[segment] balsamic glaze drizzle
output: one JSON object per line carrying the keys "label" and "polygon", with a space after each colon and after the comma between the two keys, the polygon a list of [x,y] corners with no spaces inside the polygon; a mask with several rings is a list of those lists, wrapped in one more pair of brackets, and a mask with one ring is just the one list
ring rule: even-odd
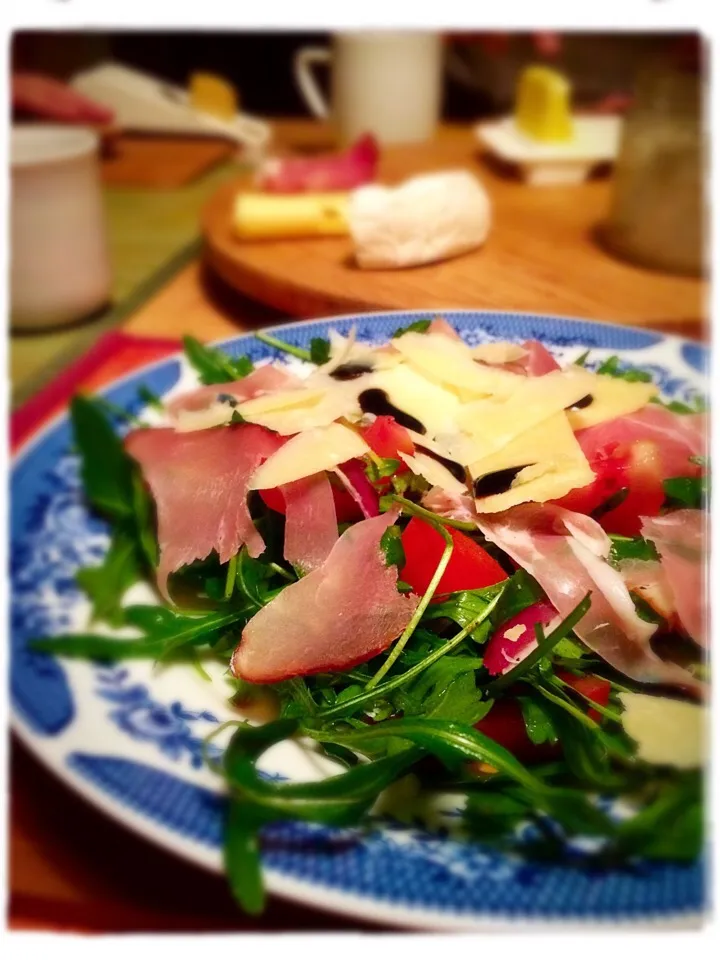
{"label": "balsamic glaze drizzle", "polygon": [[569,406],[564,409],[569,410],[577,410],[585,408],[591,405],[594,399],[592,395],[588,394]]}
{"label": "balsamic glaze drizzle", "polygon": [[328,375],[333,378],[339,381],[350,381],[373,371],[373,367],[369,365],[360,363],[348,362],[340,365]]}
{"label": "balsamic glaze drizzle", "polygon": [[474,484],[474,494],[475,498],[482,498],[507,492],[518,474],[530,464],[527,464],[495,471],[477,479]]}
{"label": "balsamic glaze drizzle", "polygon": [[233,408],[238,407],[238,399],[234,396],[230,394],[226,393],[219,393],[217,396],[217,400]]}
{"label": "balsamic glaze drizzle", "polygon": [[386,391],[376,388],[372,388],[361,392],[358,398],[359,405],[364,413],[371,413],[377,416],[388,415],[393,417],[397,423],[415,432],[423,435],[427,432],[425,426],[416,418],[394,406],[389,400]]}
{"label": "balsamic glaze drizzle", "polygon": [[466,472],[464,467],[459,463],[449,458],[444,457],[429,449],[423,446],[418,444],[416,449],[441,464],[451,473],[454,478],[463,483],[466,483]]}

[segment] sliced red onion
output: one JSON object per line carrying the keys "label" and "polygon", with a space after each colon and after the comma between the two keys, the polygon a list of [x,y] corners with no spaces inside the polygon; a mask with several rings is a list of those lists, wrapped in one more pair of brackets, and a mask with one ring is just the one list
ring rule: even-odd
{"label": "sliced red onion", "polygon": [[505,672],[520,662],[523,654],[529,653],[535,642],[535,624],[539,623],[545,626],[559,616],[554,608],[548,601],[538,601],[508,620],[497,629],[488,642],[484,654],[484,665],[492,676],[496,676]]}
{"label": "sliced red onion", "polygon": [[368,518],[380,515],[378,494],[366,475],[364,461],[357,459],[352,459],[336,467],[334,471],[343,483],[347,490],[360,507],[364,517]]}

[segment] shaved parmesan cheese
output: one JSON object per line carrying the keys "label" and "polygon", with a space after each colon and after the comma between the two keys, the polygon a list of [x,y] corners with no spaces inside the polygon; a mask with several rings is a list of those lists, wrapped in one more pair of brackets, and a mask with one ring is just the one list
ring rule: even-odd
{"label": "shaved parmesan cheese", "polygon": [[453,257],[477,248],[485,241],[490,227],[490,200],[485,190],[468,171],[441,172],[415,177],[396,187],[373,185],[359,188],[350,195],[349,221],[358,265],[363,268],[382,269],[415,266]]}
{"label": "shaved parmesan cheese", "polygon": [[501,341],[479,345],[473,348],[471,352],[474,359],[480,361],[491,364],[502,364],[519,360],[528,354],[528,350],[518,344],[508,342]]}
{"label": "shaved parmesan cheese", "polygon": [[236,409],[241,416],[248,421],[264,426],[284,436],[292,435],[307,429],[327,426],[342,417],[359,417],[361,412],[357,402],[357,389],[353,390],[350,384],[331,382],[326,388],[285,390],[259,397],[239,404]]}
{"label": "shaved parmesan cheese", "polygon": [[366,455],[370,449],[357,432],[339,423],[333,423],[323,428],[308,429],[292,438],[258,468],[251,479],[250,489],[270,489],[331,469],[348,460]]}
{"label": "shaved parmesan cheese", "polygon": [[531,501],[543,502],[560,498],[573,489],[587,485],[594,479],[594,475],[563,413],[559,412],[527,433],[522,434],[499,450],[469,465],[471,477],[476,479],[509,469],[522,467],[505,492],[476,498],[477,512],[486,513],[500,512],[520,503]]}
{"label": "shaved parmesan cheese", "polygon": [[[437,434],[455,430],[455,423],[460,401],[455,394],[428,380],[407,364],[403,363],[386,370],[381,370],[363,379],[361,389],[372,387],[384,390],[393,405],[418,420],[425,428],[429,436],[433,437]],[[361,381],[351,381],[357,385]]]}
{"label": "shaved parmesan cheese", "polygon": [[234,410],[228,403],[217,402],[202,410],[180,410],[175,419],[175,427],[178,432],[192,432],[226,424],[231,421]]}
{"label": "shaved parmesan cheese", "polygon": [[462,400],[497,395],[507,398],[527,380],[522,376],[476,363],[467,345],[439,333],[421,334],[410,331],[395,341],[395,348],[405,357],[407,361],[425,377],[456,393]]}
{"label": "shaved parmesan cheese", "polygon": [[449,472],[446,467],[433,458],[421,453],[412,456],[399,451],[399,456],[414,474],[421,476],[433,486],[437,486],[450,493],[462,494],[467,493],[467,487]]}
{"label": "shaved parmesan cheese", "polygon": [[659,391],[653,383],[631,382],[601,374],[594,374],[586,370],[578,369],[565,372],[585,387],[583,396],[592,396],[592,403],[577,410],[569,410],[568,415],[572,428],[578,430],[637,411],[646,405]]}
{"label": "shaved parmesan cheese", "polygon": [[703,706],[693,703],[637,693],[620,693],[619,698],[623,705],[622,724],[626,732],[637,744],[637,757],[649,763],[666,765],[682,769],[692,769],[701,767],[707,759],[706,731],[707,713]]}
{"label": "shaved parmesan cheese", "polygon": [[516,377],[518,382],[512,394],[504,398],[487,398],[463,405],[457,417],[458,427],[471,436],[473,441],[465,455],[473,461],[501,448],[520,435],[525,433],[579,400],[588,393],[586,380],[575,376],[572,371],[557,371],[535,378]]}

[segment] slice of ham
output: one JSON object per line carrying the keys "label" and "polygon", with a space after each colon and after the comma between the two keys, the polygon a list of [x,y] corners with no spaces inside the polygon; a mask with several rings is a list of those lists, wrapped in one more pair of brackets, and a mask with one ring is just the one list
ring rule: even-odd
{"label": "slice of ham", "polygon": [[338,538],[338,530],[336,512],[332,489],[326,473],[322,472],[294,481],[279,488],[285,498],[286,510],[284,550],[284,558],[304,574],[316,569],[326,561]]}
{"label": "slice of ham", "polygon": [[375,179],[379,154],[378,144],[372,135],[364,134],[346,152],[305,157],[272,158],[265,162],[259,173],[259,186],[267,192],[284,193],[343,191],[371,182]]}
{"label": "slice of ham", "polygon": [[707,515],[701,510],[682,509],[657,517],[642,517],[642,535],[653,542],[661,558],[661,562],[682,626],[695,641],[706,647],[708,643],[705,579],[706,567],[706,531]]}
{"label": "slice of ham", "polygon": [[247,505],[247,495],[250,479],[258,465],[274,453],[285,440],[252,423],[180,434],[171,429],[139,429],[128,434],[124,441],[126,450],[139,464],[156,504],[160,560],[157,572],[158,586],[162,595],[169,601],[167,582],[169,574],[194,561],[206,558],[213,550],[217,551],[221,563],[226,563],[246,544],[251,557],[258,557],[264,548],[264,541],[252,522]]}
{"label": "slice of ham", "polygon": [[661,563],[656,560],[629,559],[621,561],[617,567],[629,591],[638,595],[661,616],[668,621],[673,617],[675,610],[675,603],[670,585]]}
{"label": "slice of ham", "polygon": [[445,318],[437,317],[431,321],[427,331],[429,333],[437,333],[442,334],[456,341],[461,341],[462,339],[455,329],[450,324]]}
{"label": "slice of ham", "polygon": [[525,351],[524,355],[515,360],[496,364],[487,364],[518,375],[530,377],[538,377],[562,368],[552,354],[543,344],[536,340],[527,340],[522,343],[521,348]]}
{"label": "slice of ham", "polygon": [[205,410],[225,395],[238,400],[248,400],[278,390],[302,386],[302,380],[290,372],[269,364],[257,368],[245,377],[236,381],[205,386],[176,397],[168,403],[167,409],[171,416],[175,417],[182,412],[195,412]]}
{"label": "slice of ham", "polygon": [[601,449],[613,450],[641,441],[652,441],[658,445],[662,472],[664,477],[697,475],[700,471],[699,467],[689,461],[690,456],[700,456],[705,454],[707,421],[705,414],[685,415],[674,413],[659,405],[650,403],[636,412],[578,431],[575,436],[589,461]]}
{"label": "slice of ham", "polygon": [[380,545],[382,534],[397,520],[397,510],[352,525],[338,540],[325,563],[319,568],[285,589],[248,622],[231,660],[232,674],[254,683],[273,683],[293,677],[349,669],[385,650],[408,624],[419,602],[419,597],[401,595],[397,589],[398,568],[386,564]]}
{"label": "slice of ham", "polygon": [[651,650],[650,639],[657,627],[639,618],[621,574],[605,560],[607,538],[601,527],[588,517],[547,504],[522,504],[502,513],[478,516],[477,525],[486,537],[504,550],[540,584],[551,603],[562,617],[567,617],[587,593],[591,592],[591,607],[574,629],[587,646],[619,671],[638,682],[672,684],[696,690],[701,687],[693,676],[677,665],[663,661]]}

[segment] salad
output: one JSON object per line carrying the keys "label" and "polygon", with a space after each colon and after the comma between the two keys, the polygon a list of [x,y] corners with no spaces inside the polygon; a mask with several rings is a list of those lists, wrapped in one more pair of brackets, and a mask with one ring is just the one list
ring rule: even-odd
{"label": "salad", "polygon": [[[704,405],[664,401],[648,372],[611,357],[600,361],[587,352],[564,367],[537,341],[467,346],[445,319],[415,322],[378,346],[333,333],[304,349],[258,332],[278,355],[260,366],[185,337],[186,358],[195,374],[161,399],[144,390],[140,420],[96,397],[76,395],[70,412],[88,505],[111,524],[111,543],[101,566],[81,570],[77,578],[94,611],[86,633],[38,639],[33,648],[65,657],[186,663],[206,676],[210,664],[219,664],[237,718],[208,738],[206,761],[226,786],[225,864],[233,892],[246,911],[261,911],[264,901],[260,853],[264,825],[289,819],[362,829],[387,796],[395,796],[395,816],[417,816],[437,797],[452,798],[464,837],[527,857],[618,867],[649,859],[692,860],[702,852],[705,701],[709,680],[705,583],[709,480]],[[314,782],[281,782],[265,776],[258,765],[266,749],[291,737],[333,761],[338,773]],[[158,604],[129,604],[128,590],[142,580],[157,587]]]}

